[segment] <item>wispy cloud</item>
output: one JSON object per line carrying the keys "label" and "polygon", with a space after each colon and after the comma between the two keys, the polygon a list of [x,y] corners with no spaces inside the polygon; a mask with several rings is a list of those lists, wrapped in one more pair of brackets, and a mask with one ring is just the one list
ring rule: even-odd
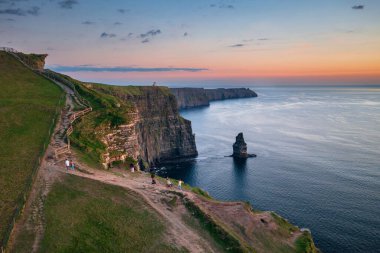
{"label": "wispy cloud", "polygon": [[24,10],[20,9],[22,8],[18,8],[16,9],[2,9],[0,10],[0,14],[16,15],[17,16],[24,16],[26,15]]}
{"label": "wispy cloud", "polygon": [[113,38],[117,36],[117,35],[113,33],[108,33],[104,32],[99,36],[102,38]]}
{"label": "wispy cloud", "polygon": [[101,67],[90,65],[68,66],[56,65],[58,66],[51,66],[50,68],[55,71],[60,72],[197,72],[206,71],[209,69],[205,68],[189,68],[179,67],[181,68],[175,67],[156,67],[152,68],[148,67],[125,67],[121,66],[111,67]]}
{"label": "wispy cloud", "polygon": [[73,9],[73,6],[79,3],[78,2],[77,0],[64,0],[59,2],[58,1],[59,6],[64,9]]}
{"label": "wispy cloud", "polygon": [[27,13],[34,16],[38,16],[39,14],[40,8],[36,6],[31,7],[28,11],[27,9]]}
{"label": "wispy cloud", "polygon": [[26,15],[38,16],[40,8],[36,6],[34,6],[28,9],[15,8],[15,9],[10,8],[8,9],[0,9],[0,14],[14,15],[17,16],[28,16]]}
{"label": "wispy cloud", "polygon": [[82,22],[82,24],[88,25],[92,25],[96,23],[92,21],[87,21],[89,20]]}
{"label": "wispy cloud", "polygon": [[159,29],[153,29],[145,33],[139,35],[140,38],[153,37],[159,34],[161,34],[161,30]]}
{"label": "wispy cloud", "polygon": [[234,9],[234,5],[230,4],[210,4],[210,7],[213,8],[228,9]]}
{"label": "wispy cloud", "polygon": [[231,47],[235,48],[240,47],[244,47],[245,45],[246,44],[242,44],[238,43],[240,44],[235,44],[228,46]]}
{"label": "wispy cloud", "polygon": [[125,9],[121,8],[116,10],[118,11],[118,12],[122,14],[124,14],[130,11],[129,9]]}
{"label": "wispy cloud", "polygon": [[162,33],[160,29],[153,29],[151,30],[150,30],[145,33],[140,34],[140,35],[137,37],[142,39],[141,43],[146,43],[150,42],[151,38],[152,38]]}
{"label": "wispy cloud", "polygon": [[364,9],[364,5],[355,5],[351,7],[353,8],[352,9],[356,10],[360,10]]}

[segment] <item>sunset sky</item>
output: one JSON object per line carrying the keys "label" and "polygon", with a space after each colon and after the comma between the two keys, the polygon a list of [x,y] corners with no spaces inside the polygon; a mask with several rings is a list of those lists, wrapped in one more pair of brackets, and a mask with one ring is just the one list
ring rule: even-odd
{"label": "sunset sky", "polygon": [[12,47],[23,52],[48,53],[47,67],[85,81],[119,84],[150,84],[154,81],[162,85],[179,86],[214,86],[291,84],[318,85],[355,84],[359,85],[380,84],[380,1],[322,0],[318,1],[250,0],[221,1],[169,0],[158,1],[50,0],[0,0],[0,46]]}

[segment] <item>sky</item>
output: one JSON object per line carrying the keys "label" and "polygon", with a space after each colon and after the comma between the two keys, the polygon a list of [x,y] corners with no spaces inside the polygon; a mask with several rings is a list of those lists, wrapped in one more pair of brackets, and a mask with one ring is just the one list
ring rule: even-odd
{"label": "sky", "polygon": [[380,0],[322,0],[316,1],[286,0],[218,0],[214,1],[202,0],[134,0],[0,0],[0,47],[11,47],[23,52],[49,54],[46,67],[84,81],[126,85],[149,85],[153,83],[175,87],[190,86],[217,87],[261,85],[363,85],[380,84]]}

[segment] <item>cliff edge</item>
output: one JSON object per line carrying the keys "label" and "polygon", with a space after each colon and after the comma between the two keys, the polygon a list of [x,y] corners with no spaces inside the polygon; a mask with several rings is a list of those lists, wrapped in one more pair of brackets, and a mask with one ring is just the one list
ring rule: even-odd
{"label": "cliff edge", "polygon": [[248,98],[257,97],[257,94],[253,91],[247,88],[227,88],[229,89],[223,88],[214,89],[194,88],[171,88],[170,90],[172,94],[177,98],[178,104],[179,109],[184,109],[202,106],[209,106],[210,101],[214,101],[227,99],[244,98]]}

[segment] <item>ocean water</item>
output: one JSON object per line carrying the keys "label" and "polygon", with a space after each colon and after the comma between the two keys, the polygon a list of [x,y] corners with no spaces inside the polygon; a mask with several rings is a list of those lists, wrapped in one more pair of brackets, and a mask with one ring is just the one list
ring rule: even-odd
{"label": "ocean water", "polygon": [[[254,208],[264,210],[273,210],[296,225],[310,229],[317,246],[324,252],[380,252],[380,88],[253,88],[258,94],[258,98],[241,99],[212,102],[210,107],[180,111],[184,117],[191,120],[199,154],[198,158],[165,165],[159,170],[159,174],[183,180],[191,185],[203,188],[217,199],[250,201]],[[223,156],[232,154],[232,145],[238,132],[243,132],[248,146],[248,152],[257,154],[257,158],[250,158],[244,163],[237,163],[231,158]]]}

